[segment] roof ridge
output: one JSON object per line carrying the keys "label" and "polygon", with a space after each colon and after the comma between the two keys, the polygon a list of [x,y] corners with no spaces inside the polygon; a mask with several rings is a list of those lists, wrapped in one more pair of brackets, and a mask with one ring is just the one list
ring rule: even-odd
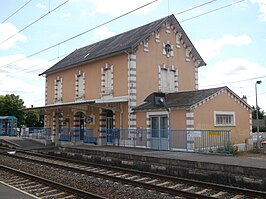
{"label": "roof ridge", "polygon": [[130,52],[135,49],[136,49],[139,44],[144,40],[151,36],[153,32],[157,31],[166,21],[170,20],[173,26],[177,31],[181,31],[183,36],[184,46],[191,46],[193,51],[195,54],[195,59],[200,61],[200,65],[206,65],[205,63],[197,51],[181,26],[173,14],[162,18],[143,25],[129,30],[113,36],[79,48],[73,51],[65,57],[59,61],[51,67],[39,75],[52,73],[69,68],[74,67],[81,64],[91,62],[104,57],[110,56],[126,51]]}

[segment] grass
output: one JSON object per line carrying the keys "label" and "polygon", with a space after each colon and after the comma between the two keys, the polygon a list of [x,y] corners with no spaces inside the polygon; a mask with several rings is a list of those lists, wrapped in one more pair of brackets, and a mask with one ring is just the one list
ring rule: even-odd
{"label": "grass", "polygon": [[233,153],[234,156],[248,156],[259,155],[263,154],[263,149],[261,148],[262,149],[254,148],[251,150],[247,151],[243,151],[239,152],[239,151]]}

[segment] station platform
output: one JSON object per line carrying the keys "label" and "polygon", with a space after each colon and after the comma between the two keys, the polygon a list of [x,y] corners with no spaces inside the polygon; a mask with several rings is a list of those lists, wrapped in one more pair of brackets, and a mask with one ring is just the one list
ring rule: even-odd
{"label": "station platform", "polygon": [[17,136],[0,136],[0,143],[7,145],[12,148],[23,149],[29,150],[32,149],[37,149],[53,147],[54,146],[49,145],[45,145],[45,142],[42,142],[42,140],[37,140],[26,138],[21,137]]}
{"label": "station platform", "polygon": [[46,153],[53,155],[59,155],[63,157],[67,157],[96,163],[105,164],[150,172],[154,172],[162,174],[185,178],[188,178],[222,184],[236,186],[244,188],[249,188],[262,191],[266,191],[266,154],[250,154],[243,156],[238,156],[215,154],[205,154],[189,152],[152,150],[144,148],[123,147],[115,146],[104,146],[88,144],[75,144],[61,143],[60,147],[45,146],[45,145],[32,140],[15,137],[4,138],[0,136],[0,139],[19,145],[23,148],[28,149],[37,149],[46,148]]}
{"label": "station platform", "polygon": [[22,192],[14,188],[4,184],[5,183],[0,182],[0,199],[29,199],[38,198],[33,196],[28,194],[29,193]]}
{"label": "station platform", "polygon": [[122,167],[161,174],[190,179],[238,187],[251,189],[266,192],[266,154],[253,154],[246,156],[239,156],[211,154],[205,154],[188,152],[168,151],[164,151],[136,148],[128,147],[106,146],[82,145],[78,145],[74,146],[67,146],[61,147],[60,152],[53,152],[57,155],[59,154],[63,157],[73,158],[75,159],[108,165]]}
{"label": "station platform", "polygon": [[164,151],[147,149],[139,148],[126,147],[108,146],[87,145],[81,144],[83,145],[69,146],[65,146],[65,148],[80,150],[98,151],[111,153],[123,154],[143,156],[161,158],[172,159],[176,159],[189,161],[206,162],[210,162],[216,164],[223,164],[249,167],[260,168],[266,168],[266,154],[251,154],[244,156],[237,156],[218,154],[212,154],[188,152],[172,151]]}

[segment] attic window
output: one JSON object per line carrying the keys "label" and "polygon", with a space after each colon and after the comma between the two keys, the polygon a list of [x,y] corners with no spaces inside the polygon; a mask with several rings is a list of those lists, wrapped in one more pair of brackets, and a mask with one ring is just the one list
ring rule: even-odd
{"label": "attic window", "polygon": [[170,44],[166,44],[165,47],[165,51],[167,55],[170,54],[171,50],[171,45]]}
{"label": "attic window", "polygon": [[87,53],[84,57],[85,58],[89,56],[90,54],[91,53]]}
{"label": "attic window", "polygon": [[174,55],[173,48],[173,44],[172,46],[168,40],[167,42],[163,43],[163,55],[166,55],[167,57],[171,57],[169,56],[173,57]]}

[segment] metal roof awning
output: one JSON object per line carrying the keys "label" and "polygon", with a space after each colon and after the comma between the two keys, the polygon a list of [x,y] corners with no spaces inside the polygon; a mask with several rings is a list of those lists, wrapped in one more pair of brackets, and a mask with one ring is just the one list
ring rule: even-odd
{"label": "metal roof awning", "polygon": [[118,97],[110,97],[100,99],[90,100],[79,101],[73,102],[60,103],[50,104],[45,106],[26,108],[20,110],[24,111],[41,110],[48,110],[64,108],[74,108],[79,106],[88,105],[97,107],[108,108],[112,108],[117,109],[117,107],[107,106],[107,104],[115,104],[124,102],[128,102],[128,96],[120,96]]}
{"label": "metal roof awning", "polygon": [[23,111],[40,110],[55,109],[57,108],[70,107],[82,105],[92,104],[96,102],[93,100],[87,100],[85,101],[70,102],[62,103],[58,103],[46,105],[46,106],[35,107],[20,109]]}

